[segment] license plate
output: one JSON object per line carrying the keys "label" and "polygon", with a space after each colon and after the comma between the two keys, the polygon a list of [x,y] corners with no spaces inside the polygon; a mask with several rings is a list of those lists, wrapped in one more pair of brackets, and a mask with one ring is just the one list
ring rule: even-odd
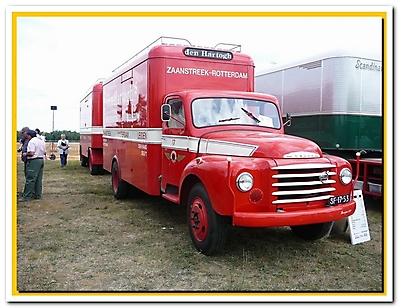
{"label": "license plate", "polygon": [[329,201],[329,205],[335,205],[349,202],[350,200],[350,195],[348,194],[344,195],[330,197]]}

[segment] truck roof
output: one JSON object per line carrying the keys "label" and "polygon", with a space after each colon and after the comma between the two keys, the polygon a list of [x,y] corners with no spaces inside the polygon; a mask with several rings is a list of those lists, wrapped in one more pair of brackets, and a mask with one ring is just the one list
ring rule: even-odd
{"label": "truck roof", "polygon": [[[241,54],[241,45],[221,43],[213,47],[205,47],[192,45],[188,40],[176,38],[168,38],[184,42],[181,44],[168,44],[163,42],[162,39],[167,37],[161,37],[137,53],[129,59],[113,70],[109,77],[104,80],[104,84],[132,68],[148,59],[155,58],[164,57],[180,59],[189,58],[183,53],[186,48],[191,48],[211,51],[230,52],[233,56],[234,64],[248,64],[255,65],[252,59],[249,55]],[[202,58],[199,60],[208,62],[221,61],[226,61],[213,58]]]}
{"label": "truck roof", "polygon": [[364,52],[359,52],[350,50],[342,49],[338,49],[334,50],[326,51],[316,55],[313,54],[308,57],[280,64],[274,65],[266,69],[264,69],[260,72],[255,75],[259,76],[270,73],[284,70],[290,68],[315,62],[333,58],[342,58],[346,57],[351,58],[356,58],[374,61],[381,61],[381,55],[379,54]]}

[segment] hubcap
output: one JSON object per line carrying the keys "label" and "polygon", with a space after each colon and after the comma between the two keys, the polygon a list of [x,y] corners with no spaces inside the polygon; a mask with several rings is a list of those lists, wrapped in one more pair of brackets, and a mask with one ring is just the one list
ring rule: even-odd
{"label": "hubcap", "polygon": [[207,235],[208,229],[208,219],[205,204],[204,204],[202,199],[200,198],[195,198],[192,203],[191,208],[190,215],[191,227],[192,233],[197,240],[201,242],[204,241]]}

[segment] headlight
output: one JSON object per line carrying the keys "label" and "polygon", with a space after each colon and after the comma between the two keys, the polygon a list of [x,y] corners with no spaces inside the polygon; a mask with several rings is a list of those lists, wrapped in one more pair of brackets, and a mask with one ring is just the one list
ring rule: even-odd
{"label": "headlight", "polygon": [[245,173],[241,173],[237,178],[236,183],[237,187],[240,191],[245,192],[249,191],[253,186],[253,178],[251,174],[247,172],[243,172]]}
{"label": "headlight", "polygon": [[347,185],[352,182],[352,174],[350,170],[351,169],[345,168],[340,171],[340,180],[343,185]]}

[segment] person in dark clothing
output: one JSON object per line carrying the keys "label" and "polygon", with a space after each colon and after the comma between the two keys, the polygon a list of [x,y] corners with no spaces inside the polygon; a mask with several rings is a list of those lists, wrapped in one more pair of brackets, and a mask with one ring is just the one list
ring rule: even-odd
{"label": "person in dark clothing", "polygon": [[23,127],[21,130],[22,137],[20,140],[21,146],[20,150],[21,154],[21,159],[24,163],[24,173],[26,177],[26,170],[27,156],[23,153],[27,153],[27,146],[29,141],[27,133],[30,130],[29,127]]}
{"label": "person in dark clothing", "polygon": [[36,137],[36,132],[30,129],[27,133],[29,141],[25,155],[27,159],[27,166],[26,179],[22,198],[18,198],[18,202],[25,202],[29,201],[33,199],[41,199],[42,195],[42,184],[44,164],[44,160],[46,153],[46,148],[45,144],[43,140]]}

